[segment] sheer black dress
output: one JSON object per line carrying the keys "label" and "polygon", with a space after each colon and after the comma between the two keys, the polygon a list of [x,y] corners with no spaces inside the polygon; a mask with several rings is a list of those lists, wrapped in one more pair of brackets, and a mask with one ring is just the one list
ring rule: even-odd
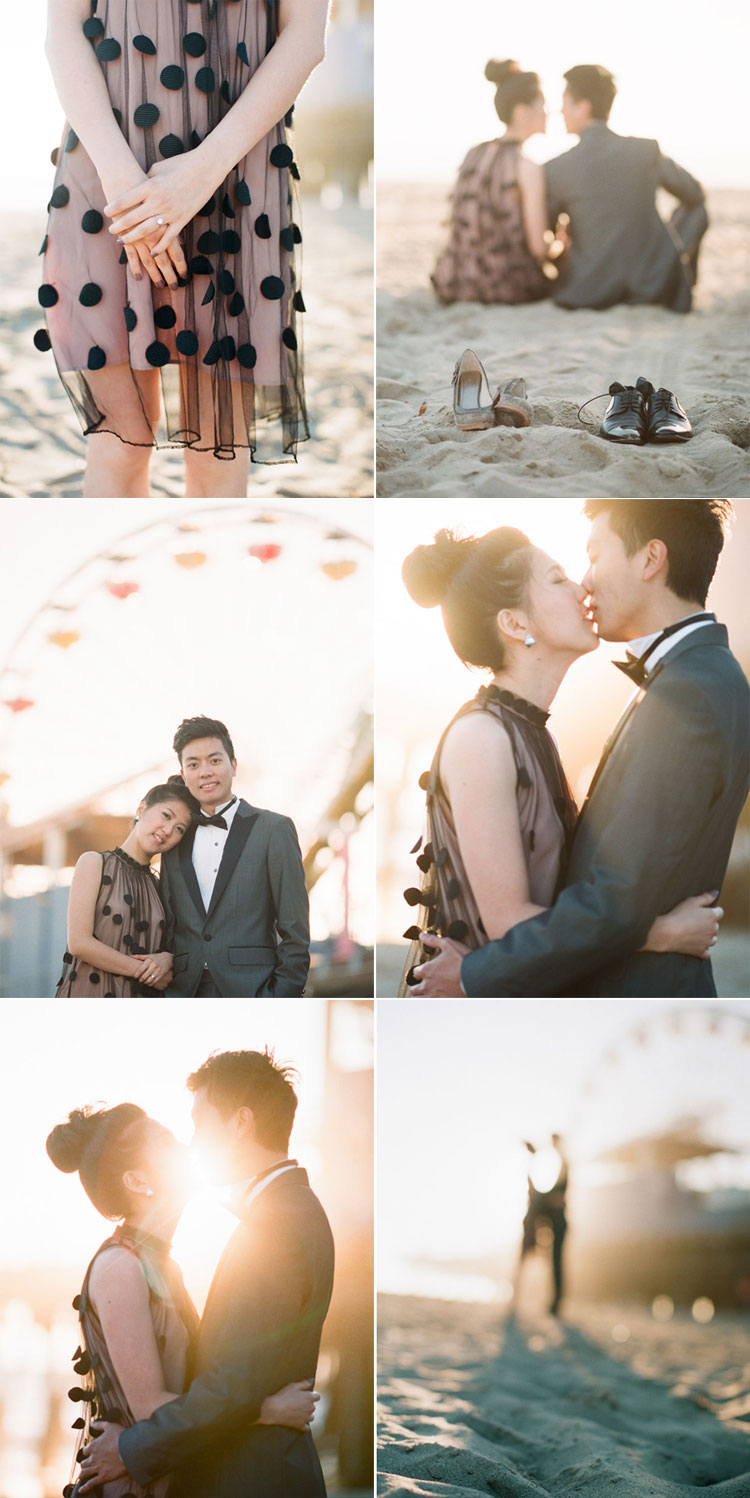
{"label": "sheer black dress", "polygon": [[[419,944],[420,931],[425,930],[463,942],[475,950],[489,940],[464,865],[448,796],[440,774],[441,752],[451,724],[470,713],[487,712],[501,724],[510,740],[517,771],[516,789],[518,816],[532,902],[546,908],[553,903],[562,876],[577,816],[576,805],[554,741],[546,726],[548,713],[493,684],[481,688],[474,699],[462,707],[442,734],[430,770],[419,779],[427,794],[427,835],[414,846],[422,883],[405,891],[406,902],[415,909],[419,924],[412,924],[403,935],[411,942],[399,994],[408,995],[413,966],[435,954]],[[497,848],[498,862],[503,860],[503,848]]]}

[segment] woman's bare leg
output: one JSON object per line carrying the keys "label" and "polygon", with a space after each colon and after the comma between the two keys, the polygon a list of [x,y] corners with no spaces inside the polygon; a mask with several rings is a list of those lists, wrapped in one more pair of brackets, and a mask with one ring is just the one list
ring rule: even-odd
{"label": "woman's bare leg", "polygon": [[198,451],[187,447],[185,452],[186,498],[221,498],[246,497],[248,477],[248,450],[241,448],[236,449],[234,458],[229,460],[217,459],[212,452]]}
{"label": "woman's bare leg", "polygon": [[88,440],[83,497],[103,498],[118,497],[149,497],[149,467],[160,410],[160,388],[158,371],[131,371],[128,366],[118,366],[97,372],[95,381],[89,376],[93,396],[108,425],[121,434],[123,440],[109,432],[92,433]]}

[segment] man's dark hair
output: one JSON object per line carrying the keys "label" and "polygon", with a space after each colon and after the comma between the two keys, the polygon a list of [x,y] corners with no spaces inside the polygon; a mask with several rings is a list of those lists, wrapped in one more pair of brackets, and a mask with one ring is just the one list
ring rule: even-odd
{"label": "man's dark hair", "polygon": [[272,1051],[263,1051],[214,1052],[187,1080],[187,1088],[194,1093],[205,1088],[209,1101],[225,1119],[245,1105],[253,1111],[258,1143],[268,1149],[287,1149],[297,1106],[297,1099],[291,1079],[297,1075],[293,1068],[277,1064]]}
{"label": "man's dark hair", "polygon": [[591,522],[601,513],[606,513],[611,529],[621,538],[628,558],[653,539],[659,539],[666,545],[668,556],[667,586],[681,599],[704,605],[733,512],[731,501],[724,499],[589,499],[584,506],[584,513]]}
{"label": "man's dark hair", "polygon": [[576,65],[563,75],[573,99],[577,102],[586,100],[591,103],[592,117],[607,122],[617,92],[617,88],[612,73],[601,65]]}
{"label": "man's dark hair", "polygon": [[193,741],[202,738],[219,738],[230,760],[235,760],[235,751],[225,723],[205,716],[197,716],[182,721],[175,734],[173,742],[173,747],[181,763],[185,748]]}

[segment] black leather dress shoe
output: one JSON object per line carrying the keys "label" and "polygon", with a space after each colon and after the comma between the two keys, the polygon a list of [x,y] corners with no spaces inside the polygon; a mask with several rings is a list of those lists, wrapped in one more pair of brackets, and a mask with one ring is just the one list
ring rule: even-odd
{"label": "black leather dress shoe", "polygon": [[609,387],[610,401],[600,428],[599,435],[611,441],[631,445],[642,445],[646,440],[647,412],[644,397],[640,390],[632,386],[624,386],[619,382],[613,382]]}
{"label": "black leather dress shoe", "polygon": [[646,404],[647,416],[647,441],[659,444],[688,441],[693,435],[692,427],[686,412],[680,402],[674,394],[663,387],[655,391],[652,384],[643,377],[639,377],[636,383],[636,389],[640,391]]}

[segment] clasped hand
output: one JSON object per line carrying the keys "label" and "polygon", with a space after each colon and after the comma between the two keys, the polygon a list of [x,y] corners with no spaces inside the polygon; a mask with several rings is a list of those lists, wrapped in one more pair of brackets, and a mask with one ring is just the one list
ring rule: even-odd
{"label": "clasped hand", "polygon": [[181,229],[194,218],[204,204],[209,190],[190,159],[192,152],[154,164],[134,186],[114,197],[105,206],[106,215],[112,220],[109,231],[123,246],[133,274],[139,274],[142,265],[156,284],[177,285],[177,274],[183,277],[188,273],[180,237]]}
{"label": "clasped hand", "polygon": [[77,1489],[78,1495],[83,1495],[106,1483],[128,1474],[127,1470],[119,1455],[119,1437],[123,1428],[119,1425],[108,1422],[97,1422],[96,1427],[92,1426],[92,1435],[95,1437],[86,1449],[80,1463],[81,1478]]}

